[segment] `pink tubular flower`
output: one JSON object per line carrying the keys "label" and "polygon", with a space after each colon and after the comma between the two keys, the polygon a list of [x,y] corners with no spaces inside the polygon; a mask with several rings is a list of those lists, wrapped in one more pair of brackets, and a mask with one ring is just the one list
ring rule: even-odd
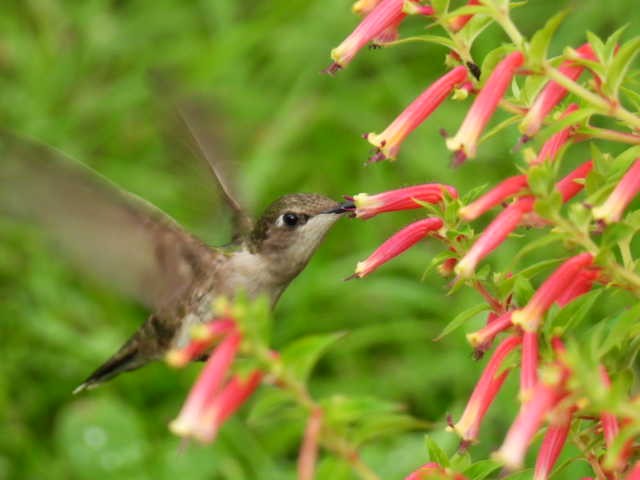
{"label": "pink tubular flower", "polygon": [[473,158],[476,154],[478,138],[496,109],[517,70],[524,63],[524,55],[520,52],[513,52],[505,57],[495,68],[476,98],[460,128],[455,136],[447,139],[447,147],[455,153],[455,163],[460,164],[467,158]]}
{"label": "pink tubular flower", "polygon": [[442,184],[422,184],[388,191],[373,195],[362,193],[355,195],[352,199],[356,208],[355,213],[356,217],[362,219],[367,219],[382,213],[420,208],[420,202],[435,204],[443,201],[446,193],[453,198],[457,198],[458,194],[455,188],[451,186]]}
{"label": "pink tubular flower", "polygon": [[539,328],[542,318],[545,313],[558,298],[560,298],[566,288],[574,279],[579,272],[591,266],[594,258],[590,253],[583,253],[570,258],[566,261],[548,277],[538,289],[525,307],[513,313],[512,319],[513,323],[520,326],[526,331],[534,332]]}
{"label": "pink tubular flower", "polygon": [[466,477],[459,473],[451,472],[434,462],[430,462],[425,464],[410,474],[409,476],[405,477],[405,480],[442,480],[446,479],[457,480],[466,480]]}
{"label": "pink tubular flower", "polygon": [[558,418],[549,426],[545,435],[539,452],[536,461],[533,480],[547,480],[566,442],[572,419],[573,409],[567,411],[557,412]]}
{"label": "pink tubular flower", "polygon": [[369,256],[366,260],[357,263],[355,273],[350,278],[361,278],[373,272],[380,266],[403,252],[425,237],[430,233],[439,230],[443,225],[443,221],[439,218],[428,218],[414,222],[403,228],[388,239]]}
{"label": "pink tubular flower", "polygon": [[562,367],[558,367],[551,371],[549,379],[541,378],[533,388],[529,397],[522,406],[517,417],[511,426],[500,449],[495,453],[495,457],[509,469],[516,469],[521,467],[528,447],[546,415],[550,412],[562,397],[564,393],[564,386],[568,374]]}
{"label": "pink tubular flower", "polygon": [[586,270],[587,269],[579,271],[571,283],[561,294],[556,300],[557,304],[562,307],[566,305],[578,297],[590,291],[595,281],[600,275],[600,271],[598,269]]}
{"label": "pink tubular flower", "polygon": [[534,387],[538,380],[538,369],[539,355],[538,336],[537,332],[533,332],[525,331],[523,334],[523,341],[521,367],[520,388],[520,392],[521,400],[525,400],[529,394],[530,390]]}
{"label": "pink tubular flower", "polygon": [[395,160],[401,144],[408,135],[424,121],[449,95],[457,86],[466,80],[468,75],[466,67],[458,66],[443,76],[435,82],[421,94],[380,134],[369,133],[364,136],[369,142],[377,148],[377,152],[369,161],[377,161],[386,158]]}
{"label": "pink tubular flower", "polygon": [[457,275],[463,278],[471,276],[479,262],[501,244],[506,238],[518,225],[521,221],[524,215],[532,211],[535,198],[528,196],[519,199],[503,210],[484,230],[468,252],[458,263],[455,270]]}
{"label": "pink tubular flower", "polygon": [[638,461],[629,472],[625,478],[625,480],[640,480],[640,461]]}
{"label": "pink tubular flower", "polygon": [[404,19],[406,15],[403,11],[403,6],[404,0],[381,0],[373,9],[360,23],[354,30],[339,46],[332,50],[331,56],[334,61],[325,71],[331,74],[348,65],[355,56],[359,50],[382,33],[386,29],[392,26],[396,26]]}
{"label": "pink tubular flower", "polygon": [[463,220],[468,221],[474,220],[489,210],[500,204],[529,186],[526,175],[519,175],[508,178],[470,204],[460,209],[459,215]]}
{"label": "pink tubular flower", "polygon": [[[603,412],[600,417],[603,430],[603,434],[605,439],[605,444],[609,450],[612,446],[614,441],[619,432],[619,425],[616,416],[610,413]],[[600,364],[599,368],[599,372],[601,380],[606,390],[610,390],[611,386],[611,382],[608,374],[604,366]]]}
{"label": "pink tubular flower", "polygon": [[357,0],[352,6],[352,12],[360,16],[364,16],[368,14],[379,4],[381,0]]}
{"label": "pink tubular flower", "polygon": [[593,162],[590,160],[585,162],[568,174],[556,184],[556,189],[560,192],[565,203],[575,196],[584,188],[584,183],[581,181],[586,178],[593,168]]}
{"label": "pink tubular flower", "polygon": [[[449,28],[455,32],[460,30],[473,18],[473,14],[468,14],[466,15],[461,15],[454,18],[449,21]],[[468,6],[480,5],[480,0],[469,0],[467,3]]]}
{"label": "pink tubular flower", "polygon": [[[529,138],[535,135],[540,129],[546,116],[550,113],[557,104],[560,103],[567,93],[566,89],[555,82],[550,81],[543,89],[537,97],[521,123],[520,128],[524,135]],[[584,68],[583,66],[575,64],[573,60],[567,60],[560,65],[559,71],[574,82],[581,74]],[[595,60],[596,58],[591,46],[587,43],[578,48],[576,51],[582,58],[590,60]]]}
{"label": "pink tubular flower", "polygon": [[632,200],[640,191],[640,158],[638,158],[624,175],[616,187],[603,204],[593,209],[593,216],[596,220],[600,220],[607,224],[613,223],[620,220],[625,209]]}
{"label": "pink tubular flower", "polygon": [[461,418],[452,428],[462,439],[464,445],[477,441],[480,425],[487,411],[505,380],[510,370],[509,368],[503,368],[504,361],[508,354],[516,348],[521,342],[521,337],[513,335],[507,338],[497,347],[479,379],[469,400]]}
{"label": "pink tubular flower", "polygon": [[235,329],[235,322],[230,319],[217,319],[210,322],[205,323],[196,327],[192,340],[183,349],[173,349],[168,352],[166,360],[168,364],[174,367],[183,367],[188,363],[199,358],[217,341]]}
{"label": "pink tubular flower", "polygon": [[490,344],[497,335],[513,326],[511,319],[512,312],[507,312],[493,319],[489,322],[481,329],[475,332],[466,335],[466,337],[469,342],[474,348],[483,350]]}
{"label": "pink tubular flower", "polygon": [[263,376],[262,372],[255,370],[249,374],[245,379],[237,375],[233,376],[220,392],[211,402],[203,413],[200,426],[192,435],[201,442],[209,442],[213,441],[220,427],[246,400],[255,390],[261,382]]}
{"label": "pink tubular flower", "polygon": [[192,436],[205,442],[208,426],[203,423],[203,418],[211,406],[215,403],[222,385],[224,378],[233,362],[241,340],[240,334],[234,330],[223,340],[210,357],[190,393],[179,415],[170,425],[171,431],[180,436]]}
{"label": "pink tubular flower", "polygon": [[[546,161],[554,161],[561,148],[566,144],[573,130],[573,126],[569,126],[554,134],[545,142],[538,155],[530,164],[534,165],[542,163]],[[578,110],[578,105],[573,103],[566,108],[561,117],[563,118],[575,111]]]}

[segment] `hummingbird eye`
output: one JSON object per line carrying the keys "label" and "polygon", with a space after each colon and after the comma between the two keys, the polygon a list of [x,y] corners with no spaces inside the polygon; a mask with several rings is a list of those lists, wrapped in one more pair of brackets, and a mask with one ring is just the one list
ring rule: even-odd
{"label": "hummingbird eye", "polygon": [[294,227],[298,224],[300,219],[299,218],[295,213],[288,212],[288,213],[283,214],[282,219],[285,225],[289,226],[290,227]]}

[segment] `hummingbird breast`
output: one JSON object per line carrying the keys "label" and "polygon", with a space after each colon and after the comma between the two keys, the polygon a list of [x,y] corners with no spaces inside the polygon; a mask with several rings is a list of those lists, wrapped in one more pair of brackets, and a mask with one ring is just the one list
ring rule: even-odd
{"label": "hummingbird breast", "polygon": [[192,288],[173,314],[178,319],[176,333],[172,342],[173,348],[179,348],[185,346],[190,338],[192,327],[210,320],[212,316],[212,305],[215,300],[221,297],[232,299],[241,291],[251,299],[263,295],[270,297],[272,309],[291,279],[285,279],[275,273],[266,258],[257,253],[253,253],[244,248],[230,254],[222,254],[216,260],[208,271],[203,272],[202,278],[195,280]]}

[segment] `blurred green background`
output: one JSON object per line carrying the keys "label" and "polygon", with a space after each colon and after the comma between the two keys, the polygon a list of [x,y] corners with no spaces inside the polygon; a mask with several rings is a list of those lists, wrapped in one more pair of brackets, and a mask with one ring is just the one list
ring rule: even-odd
{"label": "blurred green background", "polygon": [[[83,161],[123,187],[149,200],[212,244],[225,242],[226,232],[205,167],[173,145],[167,131],[166,105],[148,81],[151,70],[169,73],[181,90],[217,102],[245,197],[256,213],[278,195],[295,191],[321,192],[331,196],[376,191],[422,182],[452,183],[462,192],[514,173],[515,128],[482,146],[477,159],[453,171],[439,129],[455,132],[467,104],[449,102],[405,142],[398,162],[362,167],[370,146],[358,136],[367,131],[381,131],[407,103],[443,71],[443,48],[421,43],[361,53],[350,67],[333,78],[319,73],[329,62],[329,52],[357,24],[347,0],[273,0],[266,2],[207,0],[108,1],[4,0],[0,22],[0,125],[42,140]],[[200,366],[175,371],[160,363],[121,377],[99,389],[74,397],[69,393],[134,331],[146,315],[140,307],[76,274],[37,231],[0,220],[0,479],[294,479],[296,454],[303,423],[299,417],[273,422],[245,422],[248,409],[225,425],[215,445],[182,449],[165,427],[178,410]],[[350,333],[333,347],[315,371],[310,389],[319,398],[337,393],[374,395],[403,404],[411,414],[437,423],[433,436],[452,452],[457,439],[441,429],[447,412],[458,415],[483,364],[473,362],[461,331],[435,344],[432,339],[454,315],[480,300],[467,289],[447,298],[447,281],[432,271],[422,278],[426,265],[442,248],[434,243],[423,243],[365,280],[342,283],[356,264],[387,236],[414,218],[415,214],[394,214],[364,222],[340,221],[309,266],[284,295],[276,310],[275,349],[304,334],[342,330]],[[574,9],[553,43],[554,52],[583,41],[586,28],[605,36],[627,21],[637,31],[640,13],[631,0],[573,1]],[[364,449],[364,457],[385,479],[400,478],[425,460],[422,431],[387,439]],[[486,454],[499,442],[516,408],[513,377],[499,408],[491,411],[474,457]],[[514,14],[525,34],[536,30],[565,1],[533,0]],[[493,26],[479,40],[474,51],[477,58],[506,40]],[[518,243],[510,240],[490,261],[503,266],[517,251]],[[407,34],[421,32],[424,20],[411,18],[402,30]],[[482,322],[480,316],[462,330],[470,331]],[[331,468],[323,455],[323,472]],[[342,478],[325,472],[321,478]]]}

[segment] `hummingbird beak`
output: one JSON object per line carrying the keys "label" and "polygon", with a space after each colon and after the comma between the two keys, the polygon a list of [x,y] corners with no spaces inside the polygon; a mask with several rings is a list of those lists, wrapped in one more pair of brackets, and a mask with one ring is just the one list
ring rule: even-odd
{"label": "hummingbird beak", "polygon": [[355,209],[355,205],[353,201],[346,201],[341,203],[336,207],[332,209],[321,212],[323,214],[341,214],[354,211]]}

